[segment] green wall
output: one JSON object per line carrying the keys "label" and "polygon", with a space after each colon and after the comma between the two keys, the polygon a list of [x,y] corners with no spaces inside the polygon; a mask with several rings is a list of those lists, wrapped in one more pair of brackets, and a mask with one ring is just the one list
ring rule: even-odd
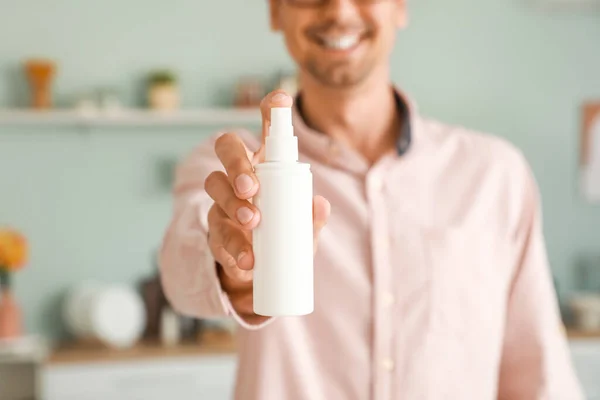
{"label": "green wall", "polygon": [[[542,190],[547,241],[552,267],[563,290],[573,287],[573,266],[578,256],[597,249],[600,209],[582,203],[577,193],[578,107],[583,98],[600,97],[600,13],[548,12],[530,7],[531,0],[494,1],[490,0],[416,1],[410,2],[410,27],[400,35],[393,61],[393,80],[413,95],[423,113],[447,121],[498,134],[509,139],[524,151],[531,163]],[[17,226],[29,235],[33,250],[30,265],[16,277],[16,290],[25,311],[28,330],[57,336],[61,333],[59,304],[64,289],[83,279],[134,282],[154,272],[152,257],[170,215],[170,196],[164,181],[165,166],[184,154],[213,130],[187,128],[100,128],[90,129],[0,126],[0,222]],[[34,54],[58,59],[60,67],[54,92],[59,105],[70,104],[77,95],[103,86],[119,87],[122,100],[129,105],[140,105],[143,74],[153,67],[173,67],[182,79],[184,105],[193,106],[228,104],[236,79],[247,73],[268,78],[292,66],[279,36],[269,33],[265,1],[232,0],[163,2],[146,0],[88,2],[65,0],[50,2],[0,0],[0,107],[23,105],[27,98],[19,62]]]}

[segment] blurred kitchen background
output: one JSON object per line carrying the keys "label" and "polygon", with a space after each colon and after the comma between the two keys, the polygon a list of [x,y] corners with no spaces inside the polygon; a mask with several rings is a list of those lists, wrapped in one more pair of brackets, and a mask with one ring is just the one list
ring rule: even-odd
{"label": "blurred kitchen background", "polygon": [[[48,2],[0,0],[0,225],[16,230],[28,243],[28,261],[11,275],[10,307],[24,316],[19,339],[0,339],[0,399],[158,399],[163,397],[228,399],[236,366],[230,324],[226,321],[189,321],[172,314],[161,297],[155,256],[171,213],[171,178],[176,162],[207,136],[227,127],[241,126],[256,130],[260,121],[254,103],[276,86],[295,91],[295,70],[279,35],[270,33],[265,0],[176,1],[141,0],[89,2],[66,0]],[[594,131],[600,140],[600,18],[598,1],[534,0],[448,0],[409,0],[410,27],[399,35],[391,72],[395,83],[414,97],[422,114],[505,137],[522,150],[531,164],[541,189],[548,253],[578,369],[590,398],[600,398],[600,267],[600,202],[582,187],[582,171]],[[95,329],[103,331],[104,343],[73,342],[74,333],[89,333]],[[109,315],[116,302],[126,312],[119,329]],[[108,312],[94,322],[95,307]]]}

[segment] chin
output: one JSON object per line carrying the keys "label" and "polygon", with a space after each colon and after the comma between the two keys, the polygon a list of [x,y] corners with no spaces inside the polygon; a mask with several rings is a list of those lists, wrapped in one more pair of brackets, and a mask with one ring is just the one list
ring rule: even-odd
{"label": "chin", "polygon": [[367,79],[372,70],[371,68],[359,67],[350,68],[349,66],[339,66],[331,68],[319,68],[318,66],[309,64],[305,67],[311,77],[321,84],[329,87],[338,88],[348,88],[360,85],[362,83]]}

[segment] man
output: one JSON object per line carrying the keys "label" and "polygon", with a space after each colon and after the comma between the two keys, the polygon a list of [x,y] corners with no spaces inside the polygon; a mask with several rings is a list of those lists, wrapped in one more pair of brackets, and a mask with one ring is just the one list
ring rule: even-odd
{"label": "man", "polygon": [[[314,225],[318,249],[315,256],[315,312],[308,316],[270,319],[252,313],[252,229],[260,223],[260,212],[250,201],[260,186],[251,168],[261,157],[260,140],[245,131],[228,133],[200,146],[179,168],[176,179],[174,216],[164,239],[161,258],[162,278],[167,296],[179,312],[198,317],[232,316],[240,325],[236,398],[264,400],[462,399],[541,399],[576,400],[582,397],[572,367],[557,308],[543,242],[539,201],[534,179],[523,156],[505,141],[421,118],[408,98],[390,85],[390,58],[397,29],[407,25],[405,0],[270,0],[271,28],[282,33],[289,51],[299,68],[302,89],[293,105],[295,132],[299,139],[301,161],[311,163],[314,180]],[[262,101],[264,139],[271,106],[292,107],[293,98],[276,91]]]}

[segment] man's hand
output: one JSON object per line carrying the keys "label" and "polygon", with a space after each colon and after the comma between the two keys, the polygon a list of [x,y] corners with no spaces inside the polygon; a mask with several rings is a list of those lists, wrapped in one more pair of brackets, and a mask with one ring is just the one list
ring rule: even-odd
{"label": "man's hand", "polygon": [[[215,151],[226,172],[216,171],[210,174],[205,181],[205,189],[215,203],[211,208],[208,215],[209,235],[209,245],[213,256],[220,266],[218,272],[222,287],[228,295],[234,309],[249,323],[258,323],[268,318],[253,313],[253,276],[254,258],[252,250],[252,231],[260,222],[260,211],[249,200],[258,192],[259,184],[252,167],[264,159],[264,143],[270,126],[270,108],[275,107],[292,107],[293,99],[283,91],[278,90],[267,95],[261,102],[262,126],[262,147],[255,153],[250,152],[236,134],[228,133],[218,138],[215,145]],[[330,203],[320,195],[313,198],[313,215],[315,250],[318,233],[326,223],[330,210]]]}

